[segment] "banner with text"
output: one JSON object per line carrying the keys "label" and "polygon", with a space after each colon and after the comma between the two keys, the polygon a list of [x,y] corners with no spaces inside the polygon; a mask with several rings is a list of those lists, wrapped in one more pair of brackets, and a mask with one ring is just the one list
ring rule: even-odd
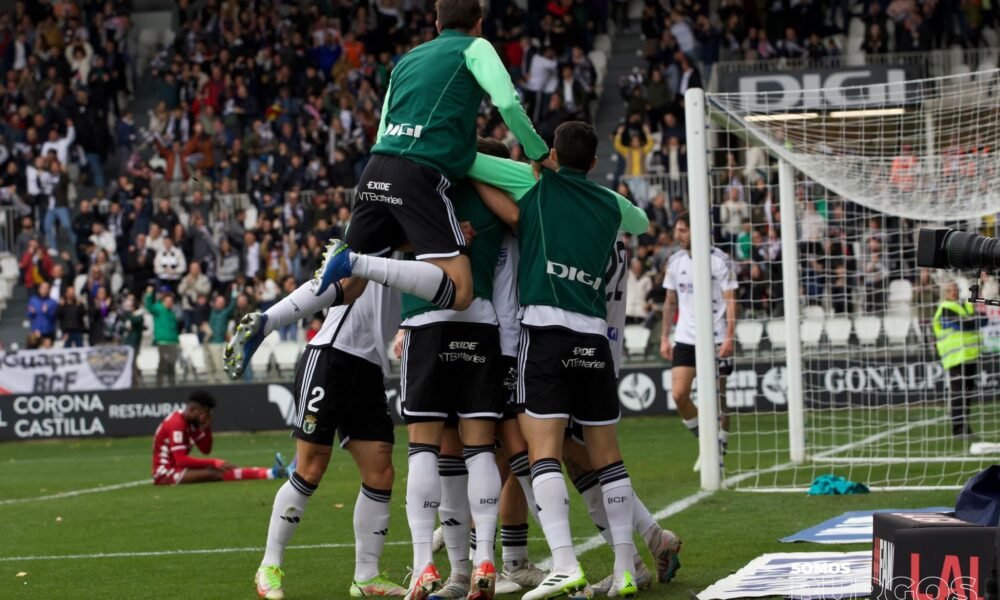
{"label": "banner with text", "polygon": [[83,391],[127,389],[132,386],[134,352],[131,346],[94,346],[96,347],[35,350],[22,350],[11,352],[0,352],[0,394],[71,392]]}
{"label": "banner with text", "polygon": [[[0,395],[0,441],[36,438],[149,435],[166,415],[182,406],[193,389],[207,389],[219,401],[213,424],[218,431],[248,431],[289,428],[296,412],[294,395],[288,384],[271,383],[193,386],[76,392],[46,383],[35,390]],[[873,406],[902,404],[906,402],[944,400],[947,396],[947,377],[938,361],[907,360],[901,356],[873,367],[845,360],[808,360],[805,365],[805,384],[810,391],[809,401],[825,407],[856,405]],[[773,412],[786,410],[785,366],[778,364],[741,365],[737,360],[735,371],[727,378],[726,403],[731,411]],[[617,390],[624,417],[672,414],[676,411],[671,392],[671,372],[668,366],[624,368]],[[1000,368],[995,354],[981,361],[981,389],[996,389],[1000,382]],[[402,423],[398,378],[386,380],[386,397],[394,422]],[[62,366],[54,373],[51,366],[47,377],[76,372]],[[80,370],[91,369],[86,363]]]}
{"label": "banner with text", "polygon": [[870,65],[834,69],[826,68],[757,72],[721,73],[719,81],[719,92],[744,94],[739,110],[751,113],[761,113],[898,107],[919,102],[918,86],[907,82],[919,78],[918,69],[912,65]]}

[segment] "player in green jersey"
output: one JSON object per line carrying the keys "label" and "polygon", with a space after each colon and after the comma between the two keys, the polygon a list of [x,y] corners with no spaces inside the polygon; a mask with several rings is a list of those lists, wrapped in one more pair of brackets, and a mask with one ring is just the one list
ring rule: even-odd
{"label": "player in green jersey", "polygon": [[[487,94],[538,169],[547,161],[548,148],[533,128],[520,103],[508,73],[492,45],[481,37],[483,16],[480,0],[437,0],[438,37],[409,51],[392,70],[372,157],[360,179],[356,204],[345,241],[333,240],[317,276],[316,294],[321,294],[331,285],[342,286],[337,303],[349,303],[358,297],[369,279],[434,303],[438,308],[464,310],[473,299],[473,282],[465,240],[447,192],[453,181],[463,178],[475,158],[476,120],[480,103]],[[418,260],[403,262],[384,257],[408,241]]]}
{"label": "player in green jersey", "polygon": [[553,571],[537,588],[524,595],[523,600],[541,600],[584,589],[588,583],[574,554],[568,518],[568,493],[562,473],[563,431],[570,420],[583,426],[588,455],[600,482],[615,552],[614,582],[610,594],[627,597],[638,592],[634,576],[632,530],[633,489],[619,451],[615,426],[619,416],[613,360],[607,337],[605,283],[603,279],[619,226],[627,232],[642,233],[649,223],[642,211],[614,193],[585,179],[596,162],[597,137],[590,125],[572,121],[557,128],[552,158],[558,166],[558,172],[545,171],[537,182],[528,181],[526,167],[479,155],[469,176],[513,193],[520,203],[519,226],[520,262],[518,272],[519,301],[524,310],[518,362],[518,400],[525,408],[520,424],[528,442],[534,492],[543,529],[553,555]]}

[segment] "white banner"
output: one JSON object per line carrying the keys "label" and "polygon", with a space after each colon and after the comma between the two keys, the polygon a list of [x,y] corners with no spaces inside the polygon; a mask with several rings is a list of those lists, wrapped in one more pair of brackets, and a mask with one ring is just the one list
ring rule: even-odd
{"label": "white banner", "polygon": [[40,350],[21,350],[13,352],[0,352],[0,395],[59,392],[95,391],[130,388],[132,384],[134,353],[131,346],[98,346],[93,347]]}
{"label": "white banner", "polygon": [[746,598],[780,596],[801,599],[818,599],[839,600],[856,597],[868,597],[871,593],[871,560],[872,552],[868,550],[848,553],[823,552],[783,553],[766,554],[755,559],[742,569],[710,586],[698,595],[699,600],[726,600]]}

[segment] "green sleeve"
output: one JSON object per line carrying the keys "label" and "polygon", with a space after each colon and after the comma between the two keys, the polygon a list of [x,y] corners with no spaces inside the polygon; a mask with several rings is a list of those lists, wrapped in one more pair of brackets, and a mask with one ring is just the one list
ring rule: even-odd
{"label": "green sleeve", "polygon": [[533,160],[543,160],[548,152],[548,147],[535,130],[518,97],[508,72],[492,44],[482,38],[477,38],[465,51],[466,65],[484,91],[489,95],[504,121],[523,146],[526,155]]}
{"label": "green sleeve", "polygon": [[622,219],[619,228],[620,230],[631,234],[637,235],[647,232],[649,221],[647,214],[640,208],[623,196],[612,190],[607,190],[616,197],[622,215]]}
{"label": "green sleeve", "polygon": [[469,178],[477,180],[502,190],[511,194],[517,202],[537,183],[531,165],[480,153],[477,153],[476,159],[467,174]]}
{"label": "green sleeve", "polygon": [[389,106],[389,102],[391,91],[391,77],[387,87],[381,112],[379,125],[376,138],[376,144],[380,140],[386,128],[385,124]]}

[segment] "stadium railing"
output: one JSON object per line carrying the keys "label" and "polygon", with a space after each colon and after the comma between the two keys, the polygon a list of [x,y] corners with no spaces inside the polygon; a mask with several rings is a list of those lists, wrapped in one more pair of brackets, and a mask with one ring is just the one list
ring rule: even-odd
{"label": "stadium railing", "polygon": [[20,218],[21,210],[16,206],[10,205],[0,206],[0,254],[7,253],[13,253],[20,223]]}

